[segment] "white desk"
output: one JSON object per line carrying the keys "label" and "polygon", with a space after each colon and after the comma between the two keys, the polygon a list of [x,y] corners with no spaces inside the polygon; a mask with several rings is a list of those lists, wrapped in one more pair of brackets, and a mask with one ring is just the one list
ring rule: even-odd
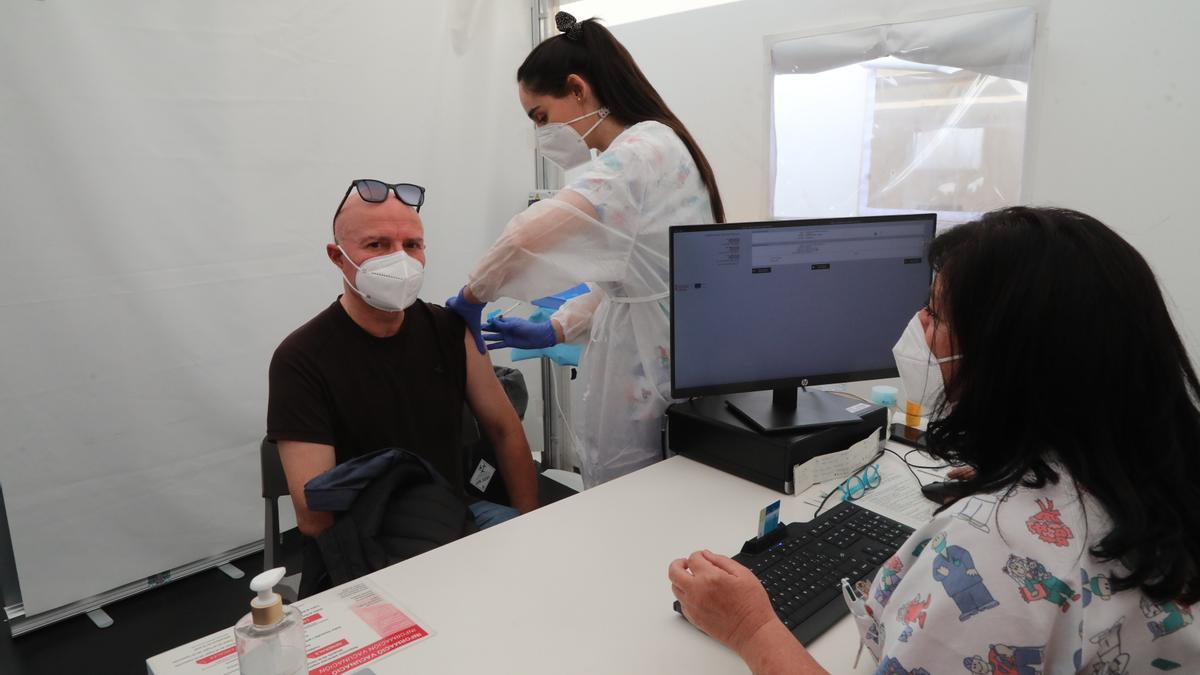
{"label": "white desk", "polygon": [[[436,633],[430,638],[369,664],[375,673],[519,673],[523,675],[577,673],[744,673],[741,659],[684,621],[672,608],[673,599],[666,574],[670,561],[702,548],[732,555],[755,531],[759,509],[781,497],[781,522],[808,521],[813,510],[798,496],[789,497],[682,457],[676,457],[370,575],[373,580]],[[831,673],[872,672],[875,666],[865,652],[857,670],[852,667],[858,644],[858,632],[848,617],[807,647]],[[146,661],[151,675],[170,675],[168,652]]]}

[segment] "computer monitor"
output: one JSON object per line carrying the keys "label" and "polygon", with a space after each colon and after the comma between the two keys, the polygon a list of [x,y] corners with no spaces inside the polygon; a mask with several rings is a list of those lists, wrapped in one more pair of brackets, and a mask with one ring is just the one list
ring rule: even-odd
{"label": "computer monitor", "polygon": [[933,273],[926,252],[935,232],[936,214],[915,214],[670,227],[671,328],[671,385],[674,398],[728,393],[729,409],[761,431],[780,431],[858,421],[843,398],[815,392],[797,395],[797,387],[891,377],[898,375],[891,350],[911,317],[927,302]]}

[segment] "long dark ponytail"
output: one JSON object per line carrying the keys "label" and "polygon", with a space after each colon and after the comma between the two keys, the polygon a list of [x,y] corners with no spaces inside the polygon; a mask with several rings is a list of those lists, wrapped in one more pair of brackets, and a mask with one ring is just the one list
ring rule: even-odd
{"label": "long dark ponytail", "polygon": [[629,53],[604,26],[592,18],[578,23],[566,12],[558,12],[555,19],[563,33],[544,40],[531,51],[517,71],[517,80],[531,93],[560,97],[568,95],[566,79],[570,74],[575,74],[587,81],[602,104],[609,109],[611,117],[626,126],[645,121],[657,121],[672,129],[685,145],[698,168],[708,193],[714,220],[719,223],[725,222],[725,212],[712,168],[697,143],[682,123],[668,107],[637,65]]}

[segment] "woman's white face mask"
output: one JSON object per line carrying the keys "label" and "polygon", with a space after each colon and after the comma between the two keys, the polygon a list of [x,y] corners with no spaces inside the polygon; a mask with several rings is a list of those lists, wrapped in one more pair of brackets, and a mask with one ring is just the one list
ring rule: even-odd
{"label": "woman's white face mask", "polygon": [[[564,122],[556,123],[548,123],[535,128],[537,149],[544,157],[564,170],[570,170],[588,161],[591,157],[590,150],[584,140],[609,115],[609,110],[604,106],[597,110]],[[570,124],[594,115],[600,118],[581,136]]]}
{"label": "woman's white face mask", "polygon": [[900,338],[892,350],[899,372],[901,383],[908,400],[921,406],[922,414],[929,414],[944,396],[944,383],[940,364],[959,359],[962,355],[956,355],[940,358],[934,356],[925,336],[925,331],[918,312],[910,320]]}
{"label": "woman's white face mask", "polygon": [[389,312],[400,312],[413,304],[417,298],[423,282],[423,265],[402,250],[386,255],[371,258],[357,266],[339,244],[338,248],[346,259],[357,270],[354,283],[342,272],[348,284],[367,304],[378,309]]}

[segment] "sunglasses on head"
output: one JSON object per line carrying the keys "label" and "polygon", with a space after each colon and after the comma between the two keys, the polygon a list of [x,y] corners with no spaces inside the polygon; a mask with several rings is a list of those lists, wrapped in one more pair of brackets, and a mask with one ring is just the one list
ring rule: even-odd
{"label": "sunglasses on head", "polygon": [[423,204],[425,195],[425,188],[414,184],[407,183],[389,184],[382,181],[371,179],[359,179],[353,181],[347,189],[334,215],[335,220],[352,190],[356,190],[364,201],[372,203],[381,203],[386,200],[390,191],[403,203],[412,207],[418,212]]}

